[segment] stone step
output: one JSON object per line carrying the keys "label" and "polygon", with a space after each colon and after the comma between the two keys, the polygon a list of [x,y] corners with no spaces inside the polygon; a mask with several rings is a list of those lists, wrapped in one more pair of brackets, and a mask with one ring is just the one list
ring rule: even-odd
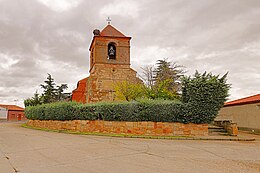
{"label": "stone step", "polygon": [[228,135],[227,131],[222,127],[217,126],[210,124],[208,127],[208,131],[210,136],[224,136]]}
{"label": "stone step", "polygon": [[211,129],[223,129],[223,127],[221,127],[213,125],[209,124],[211,125],[208,125],[208,128]]}
{"label": "stone step", "polygon": [[228,133],[226,132],[209,132],[209,136],[228,136]]}
{"label": "stone step", "polygon": [[210,129],[208,129],[209,133],[212,132],[225,132],[227,131],[223,128],[213,129],[208,128]]}

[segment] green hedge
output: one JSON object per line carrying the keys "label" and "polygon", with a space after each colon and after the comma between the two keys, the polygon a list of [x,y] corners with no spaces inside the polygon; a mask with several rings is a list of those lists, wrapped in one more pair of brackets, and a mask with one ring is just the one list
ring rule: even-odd
{"label": "green hedge", "polygon": [[82,104],[71,102],[64,102],[47,104],[36,106],[26,107],[25,112],[27,119],[38,120],[96,120],[119,121],[134,121],[132,122],[141,121],[167,122],[179,122],[186,123],[190,122],[190,118],[183,115],[183,110],[186,109],[186,105],[181,103],[182,102],[157,100],[156,101],[150,100],[135,102],[111,103],[86,104]]}
{"label": "green hedge", "polygon": [[63,121],[68,120],[96,120],[119,121],[130,121],[134,122],[139,121],[167,122],[196,123],[204,123],[208,122],[202,119],[199,120],[188,113],[191,109],[188,104],[184,104],[180,102],[168,101],[142,101],[140,102],[135,102],[113,103],[85,104],[81,104],[72,102],[65,102],[45,104],[43,105],[26,107],[25,112],[27,118],[34,120],[59,120]]}
{"label": "green hedge", "polygon": [[96,120],[119,121],[143,121],[166,122],[197,123],[197,124],[204,123],[209,123],[213,121],[219,110],[223,105],[228,95],[228,90],[230,86],[226,83],[226,75],[220,78],[210,74],[200,74],[196,72],[195,77],[184,77],[182,83],[182,102],[178,101],[154,100],[144,100],[132,102],[114,103],[81,104],[73,102],[61,102],[29,107],[26,107],[25,112],[28,119],[39,120]]}

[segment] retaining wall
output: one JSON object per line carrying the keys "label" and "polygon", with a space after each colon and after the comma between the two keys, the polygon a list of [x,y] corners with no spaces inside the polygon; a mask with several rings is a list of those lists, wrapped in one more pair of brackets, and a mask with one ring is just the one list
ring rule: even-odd
{"label": "retaining wall", "polygon": [[126,122],[112,121],[92,120],[94,121],[86,120],[80,120],[64,121],[42,120],[44,121],[36,120],[28,120],[27,125],[34,127],[51,129],[52,130],[67,130],[81,132],[93,132],[104,133],[119,134],[142,135],[170,136],[208,136],[208,124],[191,124],[193,123],[187,124],[178,123],[158,122]]}

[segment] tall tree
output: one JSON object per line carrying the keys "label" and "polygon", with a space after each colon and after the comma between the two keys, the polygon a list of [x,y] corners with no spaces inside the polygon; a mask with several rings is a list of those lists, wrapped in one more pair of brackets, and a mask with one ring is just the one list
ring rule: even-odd
{"label": "tall tree", "polygon": [[37,90],[35,91],[37,92],[35,92],[33,97],[31,98],[25,99],[24,101],[25,107],[28,106],[35,106],[41,104],[42,104],[43,100],[42,102],[42,98],[39,94]]}
{"label": "tall tree", "polygon": [[181,90],[181,78],[185,72],[184,67],[175,63],[175,62],[168,61],[167,59],[162,59],[164,60],[158,60],[156,64],[153,66],[147,66],[143,68],[142,67],[143,73],[143,79],[146,85],[145,91],[148,98],[154,99],[158,98],[165,99],[174,99],[179,98]]}
{"label": "tall tree", "polygon": [[154,78],[153,80],[154,72],[154,67],[153,65],[150,65],[140,68],[144,71],[142,72],[143,74],[141,77],[147,87],[151,89],[154,85]]}
{"label": "tall tree", "polygon": [[61,84],[59,87],[58,85],[56,91],[57,101],[61,101],[67,98],[68,97],[67,94],[64,93],[64,89],[65,91],[68,87],[67,84]]}
{"label": "tall tree", "polygon": [[42,104],[42,98],[36,89],[36,92],[35,92],[33,97],[31,98],[35,101],[34,102],[35,105]]}
{"label": "tall tree", "polygon": [[43,93],[43,97],[44,103],[49,103],[54,101],[56,100],[55,96],[56,98],[56,90],[54,80],[50,74],[48,73],[47,81],[46,79],[44,82],[46,84],[40,84],[41,88],[45,89],[44,90]]}
{"label": "tall tree", "polygon": [[40,86],[43,90],[43,93],[40,95],[37,91],[35,92],[33,97],[31,98],[25,99],[24,102],[25,106],[34,106],[45,103],[49,103],[54,102],[68,100],[69,97],[70,99],[71,93],[64,93],[64,91],[68,88],[67,84],[56,85],[52,77],[48,72],[47,80],[44,81],[44,84],[40,84]]}
{"label": "tall tree", "polygon": [[156,87],[160,86],[161,82],[168,81],[167,89],[172,92],[177,94],[181,89],[181,78],[185,72],[184,67],[180,65],[178,65],[174,62],[171,62],[166,59],[162,59],[164,60],[158,60],[156,64],[156,67],[154,71],[154,77],[153,75],[154,84]]}

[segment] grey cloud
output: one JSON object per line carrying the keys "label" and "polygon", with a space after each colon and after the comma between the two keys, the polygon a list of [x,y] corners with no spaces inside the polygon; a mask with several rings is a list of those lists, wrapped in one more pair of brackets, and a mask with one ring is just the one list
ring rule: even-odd
{"label": "grey cloud", "polygon": [[[259,81],[260,69],[259,65],[260,45],[260,24],[258,20],[260,16],[260,0],[236,0],[232,1],[204,0],[195,1],[171,0],[166,1],[150,0],[130,1],[139,4],[135,17],[117,14],[110,15],[113,25],[128,36],[132,36],[131,49],[132,66],[141,73],[140,67],[153,63],[158,59],[169,58],[187,67],[188,74],[192,74],[196,69],[200,71],[205,70],[223,74],[229,70],[229,80],[233,85],[231,98],[238,98],[259,92]],[[71,91],[76,85],[78,80],[88,76],[89,56],[88,48],[92,38],[92,30],[96,28],[101,29],[105,26],[105,16],[100,14],[100,10],[114,1],[109,2],[104,0],[94,1],[83,1],[76,7],[60,12],[55,11],[35,0],[1,0],[0,5],[0,55],[7,55],[12,60],[13,64],[5,68],[1,68],[6,62],[0,62],[0,86],[1,91],[0,102],[12,102],[15,97],[21,101],[25,98],[30,97],[43,81],[48,73],[52,74],[57,83],[68,83]],[[115,1],[119,4],[125,1]],[[154,47],[155,51],[151,51]]]}

